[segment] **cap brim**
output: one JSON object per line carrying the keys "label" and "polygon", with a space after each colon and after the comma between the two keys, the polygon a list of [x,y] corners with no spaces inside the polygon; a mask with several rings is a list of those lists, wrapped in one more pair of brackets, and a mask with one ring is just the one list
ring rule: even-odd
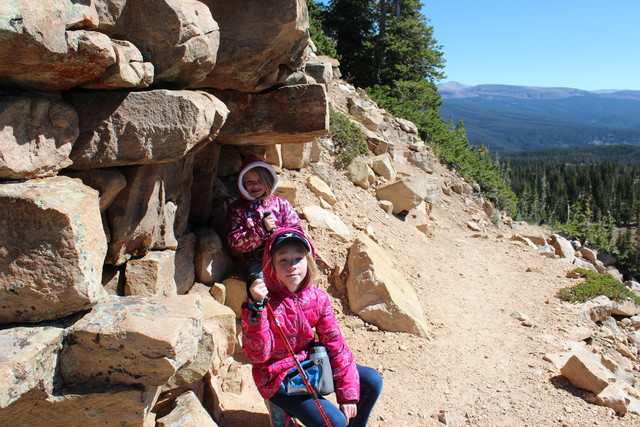
{"label": "cap brim", "polygon": [[309,243],[302,237],[296,233],[284,233],[284,234],[276,238],[271,246],[271,252],[275,251],[281,246],[286,243],[294,243],[301,244],[309,252],[311,251]]}

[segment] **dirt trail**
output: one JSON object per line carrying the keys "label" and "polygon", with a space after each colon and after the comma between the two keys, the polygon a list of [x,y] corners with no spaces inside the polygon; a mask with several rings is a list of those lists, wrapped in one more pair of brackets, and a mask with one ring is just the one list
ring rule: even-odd
{"label": "dirt trail", "polygon": [[[587,402],[588,394],[571,386],[551,363],[543,360],[544,354],[562,350],[577,328],[595,328],[594,324],[578,317],[571,305],[562,302],[555,297],[557,290],[573,283],[564,276],[573,267],[564,261],[545,258],[523,244],[511,241],[509,237],[515,233],[548,235],[542,228],[520,225],[495,227],[490,223],[481,233],[470,230],[465,223],[483,211],[468,197],[442,195],[431,213],[437,224],[434,236],[427,238],[395,217],[388,216],[378,206],[371,192],[337,178],[333,181],[334,191],[345,202],[338,202],[334,210],[355,228],[372,227],[375,235],[397,269],[405,275],[415,288],[432,331],[432,339],[422,339],[407,334],[378,331],[352,315],[339,315],[344,334],[359,363],[378,368],[384,376],[384,390],[369,425],[429,426],[442,425],[436,419],[441,410],[447,414],[449,425],[512,426],[564,425],[569,426],[625,426],[640,425],[640,419],[635,416],[616,417],[610,409]],[[348,249],[318,230],[309,230],[318,248],[342,266]],[[452,175],[439,166],[433,177],[442,180]],[[313,202],[313,196],[305,190],[300,193],[302,204]],[[302,185],[306,178],[292,173],[290,178]],[[526,317],[525,324],[516,318],[516,313]]]}

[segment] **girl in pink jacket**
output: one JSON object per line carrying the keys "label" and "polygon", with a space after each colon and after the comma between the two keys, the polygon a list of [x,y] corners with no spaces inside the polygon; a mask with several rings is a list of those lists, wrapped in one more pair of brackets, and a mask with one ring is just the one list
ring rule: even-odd
{"label": "girl in pink jacket", "polygon": [[278,184],[278,177],[272,166],[253,155],[249,155],[244,160],[239,174],[237,183],[241,198],[230,205],[226,222],[227,240],[229,247],[243,254],[245,266],[250,277],[261,277],[262,259],[264,244],[271,233],[280,228],[292,228],[303,232],[300,218],[291,205],[287,200],[274,194]]}
{"label": "girl in pink jacket", "polygon": [[383,379],[375,369],[356,365],[352,354],[342,336],[327,294],[311,284],[318,273],[314,262],[315,252],[311,242],[296,229],[278,229],[270,237],[266,244],[263,260],[264,280],[257,279],[249,286],[247,299],[242,308],[243,350],[253,363],[252,373],[260,394],[274,404],[307,426],[325,426],[311,395],[285,395],[280,388],[284,378],[295,366],[280,335],[270,320],[263,305],[268,304],[273,310],[297,358],[301,362],[307,359],[316,334],[321,344],[326,347],[331,363],[338,408],[323,398],[319,398],[333,426],[364,426],[381,391]]}

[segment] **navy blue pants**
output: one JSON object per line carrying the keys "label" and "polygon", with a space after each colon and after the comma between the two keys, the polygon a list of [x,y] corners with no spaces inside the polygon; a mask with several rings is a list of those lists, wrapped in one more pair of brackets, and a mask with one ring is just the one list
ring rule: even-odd
{"label": "navy blue pants", "polygon": [[[366,426],[371,412],[382,390],[382,377],[376,370],[368,367],[356,365],[360,376],[360,399],[357,405],[357,413],[356,417],[351,419],[348,425],[352,427]],[[270,400],[274,404],[308,427],[324,427],[325,423],[315,403],[310,395],[288,396],[277,392]],[[346,427],[347,421],[341,410],[325,399],[321,397],[320,401],[331,423],[332,427]]]}

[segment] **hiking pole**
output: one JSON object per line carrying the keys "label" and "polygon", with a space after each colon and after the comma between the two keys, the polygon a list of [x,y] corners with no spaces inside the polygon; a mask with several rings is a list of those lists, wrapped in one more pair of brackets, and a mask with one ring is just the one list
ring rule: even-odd
{"label": "hiking pole", "polygon": [[289,353],[292,358],[299,373],[309,393],[312,397],[327,427],[332,427],[331,423],[320,401],[317,393],[309,381],[307,376],[300,363],[297,359],[294,352],[279,323],[277,320],[272,308],[268,303],[268,301],[265,301],[265,305],[268,313],[275,325],[281,337],[284,342]]}

